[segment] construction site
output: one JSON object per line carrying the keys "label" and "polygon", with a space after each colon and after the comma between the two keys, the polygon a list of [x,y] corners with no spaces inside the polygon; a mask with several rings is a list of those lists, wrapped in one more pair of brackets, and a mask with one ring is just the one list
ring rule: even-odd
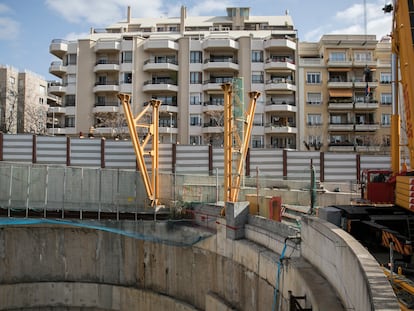
{"label": "construction site", "polygon": [[[0,310],[212,310],[226,311],[373,310],[377,311],[414,310],[414,284],[410,279],[414,274],[412,242],[414,238],[414,180],[412,172],[414,160],[413,117],[411,107],[414,99],[413,28],[414,5],[412,1],[395,1],[383,8],[385,13],[393,13],[393,56],[392,60],[393,114],[391,120],[391,157],[318,153],[295,154],[287,150],[266,154],[249,150],[257,100],[261,94],[253,90],[248,91],[249,103],[242,101],[245,90],[239,87],[237,79],[220,84],[223,97],[223,145],[219,149],[159,144],[159,112],[162,101],[154,98],[138,111],[133,111],[130,94],[118,92],[131,139],[120,144],[104,140],[49,137],[0,135]],[[116,152],[119,146],[133,149],[133,162]],[[166,149],[171,156],[168,163],[161,161]],[[364,75],[369,76],[371,71],[367,65]],[[123,163],[125,167],[116,167],[115,162]],[[401,159],[403,153],[410,158]]]}
{"label": "construction site", "polygon": [[[257,179],[243,177],[255,103],[259,93],[251,91],[249,107],[238,111],[230,83],[223,86],[225,101],[225,134],[223,174],[214,176],[187,176],[178,181],[176,174],[160,174],[159,169],[159,146],[157,142],[157,110],[161,102],[153,101],[148,107],[152,116],[150,124],[139,123],[141,114],[133,117],[128,95],[120,94],[129,126],[138,170],[91,169],[67,166],[0,162],[2,230],[0,236],[1,262],[0,281],[2,289],[1,310],[131,310],[135,309],[152,310],[399,310],[399,303],[391,285],[377,260],[353,237],[330,222],[341,218],[337,211],[330,212],[321,206],[346,204],[361,195],[359,189],[351,183],[335,184],[317,182],[312,164],[308,170],[309,179],[272,181],[268,186],[259,186]],[[143,141],[136,136],[138,126],[148,128],[148,134]]]}

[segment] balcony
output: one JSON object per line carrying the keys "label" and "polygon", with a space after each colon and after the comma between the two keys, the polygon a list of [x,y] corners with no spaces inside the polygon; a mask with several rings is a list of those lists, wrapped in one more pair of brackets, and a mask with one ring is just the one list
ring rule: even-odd
{"label": "balcony", "polygon": [[377,61],[373,60],[354,60],[353,62],[353,66],[355,67],[359,67],[363,68],[367,66],[371,68],[372,68],[377,66]]}
{"label": "balcony", "polygon": [[49,92],[54,95],[61,96],[63,96],[67,91],[67,86],[62,84],[63,83],[50,83],[48,87],[48,92]]}
{"label": "balcony", "polygon": [[370,110],[374,109],[374,110],[379,108],[379,104],[378,101],[374,100],[371,100],[367,102],[359,101],[358,100],[355,104],[355,109],[366,110]]}
{"label": "balcony", "polygon": [[116,81],[106,81],[104,82],[96,82],[94,87],[93,90],[94,93],[101,92],[119,92],[119,83]]}
{"label": "balcony", "polygon": [[144,42],[144,51],[148,51],[155,50],[159,51],[162,50],[178,51],[179,49],[179,44],[171,40],[150,39],[149,39]]}
{"label": "balcony", "polygon": [[121,47],[121,43],[115,39],[101,39],[96,42],[94,49],[95,52],[112,51],[120,51]]}
{"label": "balcony", "polygon": [[172,105],[164,104],[163,101],[159,108],[160,113],[161,112],[170,113],[178,113],[179,110],[176,104],[174,105]]}
{"label": "balcony", "polygon": [[267,71],[278,71],[283,70],[294,71],[296,70],[296,66],[293,59],[292,58],[282,57],[274,57],[267,59],[264,68]]}
{"label": "balcony", "polygon": [[118,72],[120,67],[119,68],[119,63],[116,61],[108,61],[102,62],[104,61],[101,61],[97,62],[94,68],[94,72]]}
{"label": "balcony", "polygon": [[327,64],[328,67],[335,67],[340,68],[347,67],[351,67],[353,62],[351,59],[347,60],[334,60],[328,59]]}
{"label": "balcony", "polygon": [[218,78],[214,78],[204,81],[203,86],[203,91],[209,92],[212,93],[218,93],[222,94],[223,92],[222,88],[222,84],[227,83],[232,83],[233,81],[233,77],[216,77]]}
{"label": "balcony", "polygon": [[94,113],[118,113],[120,112],[120,108],[118,104],[118,102],[106,102],[104,103],[96,103],[92,111]]}
{"label": "balcony", "polygon": [[64,107],[53,107],[49,106],[48,109],[47,113],[50,114],[66,114],[66,108]]}
{"label": "balcony", "polygon": [[239,43],[236,41],[230,38],[216,38],[212,37],[210,38],[206,38],[202,43],[202,47],[204,50],[217,49],[221,49],[238,50],[239,48]]}
{"label": "balcony", "polygon": [[223,134],[224,132],[224,125],[220,125],[209,123],[207,123],[203,125],[202,132],[204,134]]}
{"label": "balcony", "polygon": [[355,131],[362,132],[368,132],[375,131],[379,130],[380,127],[378,123],[365,123],[361,124],[356,124],[355,127]]}
{"label": "balcony", "polygon": [[238,61],[231,57],[222,57],[220,58],[214,58],[206,59],[204,62],[203,66],[203,70],[207,70],[205,71],[212,70],[233,71],[238,71],[239,69]]}
{"label": "balcony", "polygon": [[265,125],[265,134],[297,134],[297,129],[295,125],[293,124],[288,123],[284,125],[283,124],[273,123],[269,123]]}
{"label": "balcony", "polygon": [[295,85],[293,80],[288,79],[284,78],[273,78],[275,79],[268,80],[266,83],[265,87],[265,91],[291,91],[296,92],[296,85]]}
{"label": "balcony", "polygon": [[203,105],[203,112],[207,112],[205,113],[212,112],[217,112],[224,111],[224,106],[220,104],[214,104],[209,102],[205,102]]}
{"label": "balcony", "polygon": [[328,127],[328,130],[331,131],[347,131],[345,132],[353,131],[354,129],[354,125],[353,123],[349,123],[346,122],[342,123],[330,123]]}
{"label": "balcony", "polygon": [[352,81],[348,81],[335,79],[330,79],[328,82],[328,88],[339,88],[337,89],[346,88],[352,88],[353,86],[353,85]]}
{"label": "balcony", "polygon": [[53,62],[52,62],[49,68],[49,72],[54,75],[60,78],[62,78],[67,71],[67,67],[63,65],[62,61],[55,61]]}
{"label": "balcony", "polygon": [[373,88],[377,88],[379,83],[377,82],[379,81],[372,81],[367,83],[367,82],[362,81],[362,79],[359,79],[354,81],[354,86],[355,88],[366,89],[367,85],[372,89]]}
{"label": "balcony", "polygon": [[68,41],[60,39],[54,39],[50,45],[49,48],[49,52],[55,56],[61,59],[62,59],[67,52],[68,48]]}
{"label": "balcony", "polygon": [[297,112],[297,108],[294,102],[286,103],[288,102],[275,103],[277,102],[270,102],[266,104],[265,108],[265,112],[291,112],[295,113]]}
{"label": "balcony", "polygon": [[329,95],[330,97],[328,103],[328,109],[331,110],[346,110],[353,109],[354,104],[353,103],[353,93],[352,89],[330,89],[329,91]]}
{"label": "balcony", "polygon": [[281,48],[285,48],[291,50],[296,50],[296,42],[289,39],[269,39],[271,40],[266,40],[264,43],[264,48],[267,49],[276,49],[280,50]]}
{"label": "balcony", "polygon": [[159,126],[159,133],[162,134],[169,134],[178,135],[178,128],[174,127],[166,126]]}
{"label": "balcony", "polygon": [[143,91],[146,92],[160,92],[165,91],[174,92],[178,92],[178,88],[177,83],[171,79],[153,79],[145,82],[144,81]]}
{"label": "balcony", "polygon": [[152,60],[146,60],[143,67],[143,71],[169,71],[167,70],[178,71],[179,67],[177,61],[173,60],[168,60],[161,62],[156,61]]}

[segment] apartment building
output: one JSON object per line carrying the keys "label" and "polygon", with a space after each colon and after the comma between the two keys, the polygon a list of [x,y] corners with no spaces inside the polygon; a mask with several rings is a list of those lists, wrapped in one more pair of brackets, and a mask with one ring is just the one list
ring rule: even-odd
{"label": "apartment building", "polygon": [[300,145],[298,149],[305,150],[316,150],[338,152],[356,152],[385,153],[389,152],[390,140],[390,126],[392,110],[391,103],[392,99],[391,90],[391,45],[390,38],[384,38],[378,41],[374,35],[323,35],[319,42],[300,42],[298,51],[299,59],[298,79],[299,83],[299,106],[300,124],[299,135]]}
{"label": "apartment building", "polygon": [[117,23],[102,30],[92,29],[89,35],[76,41],[53,40],[50,45],[50,53],[57,57],[48,70],[61,80],[50,85],[49,92],[62,98],[62,106],[53,110],[58,124],[53,128],[54,134],[74,135],[91,131],[97,136],[115,137],[127,134],[121,105],[117,97],[118,92],[131,94],[131,105],[135,114],[153,98],[161,100],[159,130],[161,143],[208,144],[219,146],[223,144],[223,108],[224,98],[221,84],[238,80],[240,87],[235,91],[245,104],[249,104],[248,91],[258,91],[262,94],[258,99],[252,135],[252,148],[296,148],[298,144],[297,81],[297,33],[289,15],[273,16],[251,16],[249,7],[230,7],[224,16],[187,16],[186,8],[182,6],[180,16],[176,18],[133,18],[128,7],[126,21]]}
{"label": "apartment building", "polygon": [[18,72],[19,70],[10,66],[0,65],[0,131],[6,133],[23,133],[46,134],[47,99],[47,82],[40,76],[34,73],[27,71]]}

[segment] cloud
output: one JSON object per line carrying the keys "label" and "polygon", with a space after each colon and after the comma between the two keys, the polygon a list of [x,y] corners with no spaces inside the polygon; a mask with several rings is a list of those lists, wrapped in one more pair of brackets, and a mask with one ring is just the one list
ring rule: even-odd
{"label": "cloud", "polygon": [[0,3],[0,14],[8,13],[12,11],[11,10],[7,5]]}
{"label": "cloud", "polygon": [[205,16],[217,11],[222,12],[219,14],[223,15],[223,12],[226,12],[226,8],[230,5],[228,1],[208,0],[206,1],[201,1],[197,2],[197,4],[188,9],[188,15],[191,16]]}
{"label": "cloud", "polygon": [[[359,34],[376,35],[377,39],[389,34],[391,31],[392,16],[389,14],[385,15],[382,9],[383,5],[382,0],[378,0],[366,4],[366,11],[364,11],[364,5],[360,4],[355,4],[342,11],[339,11],[334,14],[332,19],[318,28],[305,33],[304,38],[308,41],[317,41],[324,34]],[[366,26],[365,23],[365,17],[366,19]]]}
{"label": "cloud", "polygon": [[68,34],[64,37],[64,40],[71,41],[75,41],[82,38],[88,38],[89,34],[90,33],[76,33],[72,32]]}
{"label": "cloud", "polygon": [[69,1],[65,0],[46,0],[46,5],[53,11],[54,11],[60,15],[66,20],[72,23],[84,23],[95,26],[106,26],[118,21],[125,20],[126,18],[127,7],[130,6],[132,17],[160,17],[163,13],[164,7],[161,0],[142,1],[122,0],[87,0],[73,0]]}
{"label": "cloud", "polygon": [[11,13],[12,13],[12,11],[7,5],[3,4],[0,3],[0,40],[11,40],[9,41],[15,40],[20,32],[20,24],[14,19],[4,15]]}

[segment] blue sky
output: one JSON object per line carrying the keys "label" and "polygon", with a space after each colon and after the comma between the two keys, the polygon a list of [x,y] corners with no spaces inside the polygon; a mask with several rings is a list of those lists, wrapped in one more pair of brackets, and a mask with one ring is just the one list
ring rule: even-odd
{"label": "blue sky", "polygon": [[48,73],[50,63],[57,58],[49,53],[49,46],[52,39],[67,39],[72,40],[83,34],[88,33],[91,27],[100,28],[125,19],[128,4],[131,6],[132,17],[154,17],[167,16],[174,17],[179,16],[180,5],[186,5],[188,16],[207,15],[226,15],[225,8],[231,6],[251,7],[251,15],[265,16],[272,15],[283,15],[287,9],[293,20],[301,41],[318,41],[321,35],[330,33],[353,34],[365,34],[365,11],[367,19],[367,34],[376,34],[378,39],[382,36],[390,33],[392,16],[383,14],[382,7],[390,1],[382,0],[364,0],[349,0],[334,1],[320,0],[258,0],[254,1],[230,0],[185,1],[165,0],[153,0],[149,1],[131,0],[0,0],[0,64],[13,66],[21,70],[29,70],[38,74],[49,80],[57,78]]}

